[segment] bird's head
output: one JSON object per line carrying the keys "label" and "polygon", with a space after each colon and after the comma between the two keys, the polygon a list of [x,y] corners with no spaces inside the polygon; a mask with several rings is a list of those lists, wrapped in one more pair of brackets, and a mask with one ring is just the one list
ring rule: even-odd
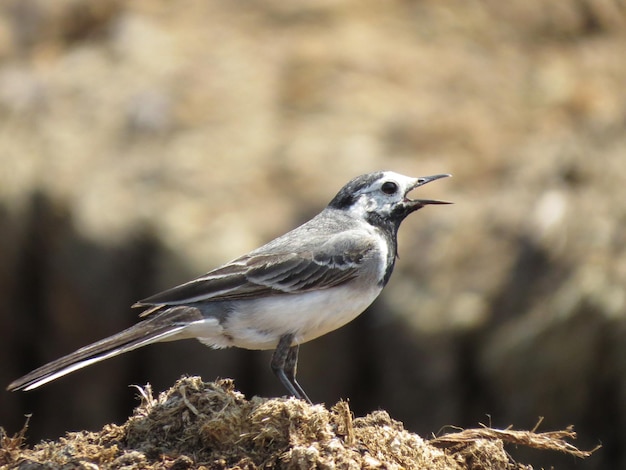
{"label": "bird's head", "polygon": [[411,191],[432,181],[451,176],[447,174],[441,174],[430,176],[413,178],[390,171],[380,171],[359,176],[355,178],[342,188],[329,204],[330,208],[346,211],[356,217],[360,217],[367,220],[373,218],[381,218],[398,224],[411,213],[427,205],[438,204],[450,204],[450,202],[427,199],[410,199],[408,195]]}

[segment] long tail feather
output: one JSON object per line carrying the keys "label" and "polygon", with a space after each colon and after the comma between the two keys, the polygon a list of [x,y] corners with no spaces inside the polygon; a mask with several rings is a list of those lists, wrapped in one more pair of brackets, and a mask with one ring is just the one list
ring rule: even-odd
{"label": "long tail feather", "polygon": [[6,389],[10,391],[23,390],[31,390],[72,372],[87,366],[149,344],[170,339],[180,333],[190,324],[203,319],[199,309],[181,306],[167,309],[119,333],[89,345],[45,365],[12,382]]}

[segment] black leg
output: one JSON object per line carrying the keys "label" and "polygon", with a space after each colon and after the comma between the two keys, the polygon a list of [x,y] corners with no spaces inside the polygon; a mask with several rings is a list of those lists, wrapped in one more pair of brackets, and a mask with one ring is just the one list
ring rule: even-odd
{"label": "black leg", "polygon": [[296,379],[299,346],[300,345],[296,344],[289,349],[285,363],[285,373],[288,379],[301,396],[300,398],[305,399],[310,405],[312,402],[299,384]]}
{"label": "black leg", "polygon": [[297,398],[312,403],[295,378],[296,374],[298,353],[299,345],[291,346],[293,339],[293,335],[289,334],[281,337],[275,350],[271,360],[271,369],[288,391],[292,395]]}

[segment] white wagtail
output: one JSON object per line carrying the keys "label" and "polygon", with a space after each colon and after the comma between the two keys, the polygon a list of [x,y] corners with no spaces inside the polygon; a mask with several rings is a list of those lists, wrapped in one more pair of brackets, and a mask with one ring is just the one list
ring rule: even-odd
{"label": "white wagtail", "polygon": [[374,301],[390,278],[397,254],[397,231],[402,221],[410,214],[429,204],[449,204],[444,201],[407,198],[408,193],[419,186],[450,175],[445,174],[413,178],[389,171],[382,171],[356,177],[341,189],[324,210],[306,223],[261,247],[198,278],[145,299],[133,305],[147,309],[140,314],[144,320],[119,333],[87,346],[37,369],[11,383],[7,390],[30,390],[86,366],[155,342],[194,338],[213,348],[238,347],[257,350],[274,349],[270,367],[291,395],[311,402],[296,380],[296,371],[299,345],[343,326],[361,313]]}

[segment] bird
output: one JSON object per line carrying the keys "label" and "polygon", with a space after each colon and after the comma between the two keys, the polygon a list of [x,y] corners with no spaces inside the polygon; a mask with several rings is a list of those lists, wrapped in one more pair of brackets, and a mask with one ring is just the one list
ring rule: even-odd
{"label": "bird", "polygon": [[270,368],[291,396],[313,403],[295,378],[300,345],[340,328],[361,314],[378,296],[390,278],[398,255],[397,234],[401,223],[407,216],[428,205],[451,204],[446,201],[427,199],[410,199],[408,194],[420,186],[452,175],[444,174],[413,178],[391,171],[378,171],[361,175],[348,182],[321,212],[305,223],[268,243],[201,276],[135,303],[132,307],[143,308],[139,322],[124,330],[35,369],[7,386],[7,391],[31,390],[87,366],[156,342],[194,338],[213,348],[237,347],[254,350],[273,350]]}

